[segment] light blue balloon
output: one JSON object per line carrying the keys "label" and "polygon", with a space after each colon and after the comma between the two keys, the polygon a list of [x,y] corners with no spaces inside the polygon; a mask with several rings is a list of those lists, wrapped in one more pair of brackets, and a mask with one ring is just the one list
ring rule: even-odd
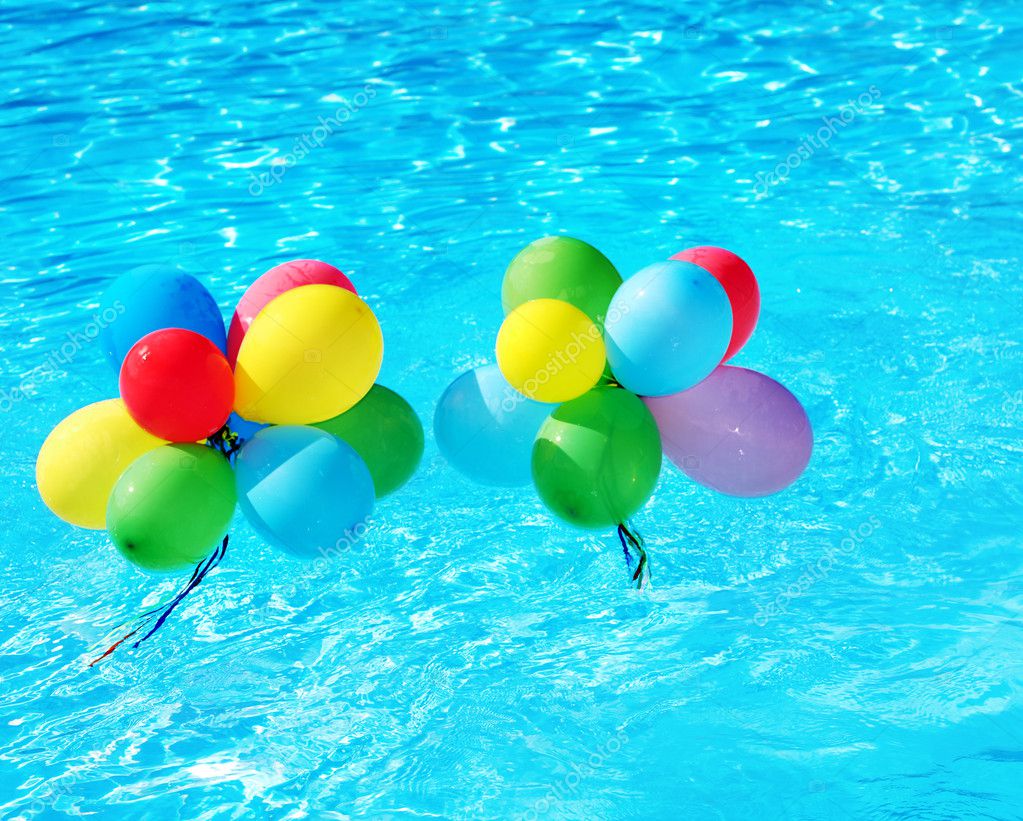
{"label": "light blue balloon", "polygon": [[605,322],[605,338],[610,368],[617,382],[629,391],[644,396],[663,396],[686,390],[706,378],[720,362],[726,351],[731,337],[733,320],[729,299],[722,285],[707,270],[688,262],[671,260],[647,266],[622,283],[611,301]]}
{"label": "light blue balloon", "polygon": [[332,557],[351,548],[364,534],[374,507],[375,493],[369,470],[363,460],[350,445],[325,431],[307,426],[270,426],[258,432],[239,451],[235,466],[239,503],[252,527],[270,543],[301,558]]}
{"label": "light blue balloon", "polygon": [[491,364],[463,373],[449,386],[439,401],[434,418],[434,432],[440,451],[454,467],[478,483],[499,486],[520,486],[532,482],[531,465],[532,448],[538,429],[557,405],[538,402],[521,395],[505,380],[496,364]]}
{"label": "light blue balloon", "polygon": [[138,267],[118,277],[103,294],[99,316],[103,321],[100,334],[105,356],[118,373],[125,356],[134,344],[148,333],[165,328],[182,328],[204,335],[226,354],[226,333],[223,319],[215,300],[206,287],[194,277],[172,267],[153,264]]}

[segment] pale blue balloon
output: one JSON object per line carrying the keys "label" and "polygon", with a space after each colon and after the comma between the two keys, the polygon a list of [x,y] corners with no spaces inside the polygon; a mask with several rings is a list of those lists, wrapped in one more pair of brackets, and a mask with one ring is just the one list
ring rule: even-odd
{"label": "pale blue balloon", "polygon": [[259,430],[239,451],[235,466],[239,504],[255,530],[270,543],[302,558],[331,557],[350,549],[361,538],[369,524],[375,498],[373,482],[365,462],[350,445],[325,431],[307,426],[280,425]]}
{"label": "pale blue balloon", "polygon": [[556,405],[538,402],[521,395],[505,380],[496,364],[491,364],[463,373],[449,386],[439,401],[434,418],[434,432],[440,451],[454,467],[478,483],[499,486],[519,486],[528,484],[532,481],[531,466],[532,447],[539,428]]}
{"label": "pale blue balloon", "polygon": [[630,391],[643,396],[669,395],[688,389],[707,377],[717,366],[726,352],[732,333],[732,313],[727,293],[715,277],[702,268],[689,262],[671,260],[647,266],[622,283],[611,301],[605,322],[605,338],[610,368],[617,382]]}

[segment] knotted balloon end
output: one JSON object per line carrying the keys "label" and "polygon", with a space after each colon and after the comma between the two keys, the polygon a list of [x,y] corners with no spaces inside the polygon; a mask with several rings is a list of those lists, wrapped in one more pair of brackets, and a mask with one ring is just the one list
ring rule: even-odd
{"label": "knotted balloon end", "polygon": [[632,577],[632,581],[636,582],[636,589],[642,589],[644,574],[644,570],[647,579],[651,578],[648,560],[642,536],[631,523],[621,522],[618,526],[618,534],[623,550],[628,570],[632,571],[632,558],[630,547],[638,553],[639,557],[637,565]]}

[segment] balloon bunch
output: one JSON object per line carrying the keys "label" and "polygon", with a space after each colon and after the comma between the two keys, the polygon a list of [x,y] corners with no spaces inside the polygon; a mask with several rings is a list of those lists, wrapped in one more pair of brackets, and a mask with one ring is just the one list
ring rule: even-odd
{"label": "balloon bunch", "polygon": [[316,260],[296,260],[268,270],[249,287],[238,304],[227,334],[218,306],[208,290],[193,276],[151,265],[121,275],[103,297],[103,316],[116,317],[101,331],[106,357],[119,374],[120,397],[83,407],[58,424],[42,445],[37,462],[37,484],[42,499],[57,516],[82,528],[105,529],[121,554],[137,566],[150,571],[174,571],[196,564],[192,579],[170,605],[145,615],[159,623],[222,557],[228,544],[225,534],[238,503],[257,532],[273,545],[305,558],[347,548],[368,524],[375,500],[394,491],[412,476],[423,453],[423,427],[409,404],[395,392],[374,383],[382,363],[383,335],[374,314],[342,271]]}
{"label": "balloon bunch", "polygon": [[232,319],[227,346],[235,377],[235,410],[242,418],[273,426],[256,432],[237,454],[236,469],[240,505],[254,528],[269,542],[301,557],[324,556],[347,549],[367,528],[375,500],[394,492],[414,474],[425,447],[422,425],[410,405],[396,392],[374,383],[382,363],[383,335],[374,314],[342,272],[322,262],[300,260],[269,270],[245,292]]}
{"label": "balloon bunch", "polygon": [[560,519],[587,530],[615,527],[631,571],[631,548],[639,553],[633,579],[641,587],[647,562],[643,541],[629,520],[652,496],[661,468],[662,452],[696,482],[730,495],[752,497],[774,493],[794,482],[808,463],[813,442],[809,421],[799,401],[779,383],[755,371],[724,365],[751,337],[759,312],[759,288],[751,269],[734,253],[715,247],[692,248],[645,268],[623,281],[611,262],[593,246],[570,237],[547,237],[531,243],[514,258],[503,277],[502,300],[506,316],[497,337],[497,362],[462,374],[448,387],[436,409],[435,430],[439,448],[456,468],[480,483],[511,486],[533,483],[542,501]]}

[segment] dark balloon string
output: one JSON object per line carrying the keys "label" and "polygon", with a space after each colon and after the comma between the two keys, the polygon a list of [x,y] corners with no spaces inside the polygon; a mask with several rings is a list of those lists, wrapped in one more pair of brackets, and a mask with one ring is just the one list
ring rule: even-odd
{"label": "dark balloon string", "polygon": [[225,536],[223,542],[205,562],[198,565],[190,581],[183,589],[161,612],[155,624],[148,633],[132,645],[133,649],[137,648],[140,644],[154,634],[164,623],[170,614],[185,597],[201,582],[208,572],[217,566],[225,556],[229,537]]}
{"label": "dark balloon string", "polygon": [[88,666],[92,667],[113,653],[120,645],[153,624],[150,630],[132,644],[132,649],[136,648],[159,630],[173,611],[195,587],[197,587],[209,572],[220,564],[226,554],[229,536],[225,535],[223,541],[208,558],[198,563],[189,580],[180,592],[167,602],[143,613],[135,619],[133,629],[108,648],[103,654],[92,661]]}
{"label": "dark balloon string", "polygon": [[618,536],[622,545],[623,552],[628,571],[632,572],[632,556],[629,550],[628,543],[623,533],[623,526],[619,523],[618,530]]}
{"label": "dark balloon string", "polygon": [[237,432],[232,431],[226,423],[223,427],[207,438],[206,444],[219,452],[233,464],[235,455],[241,448],[243,441]]}
{"label": "dark balloon string", "polygon": [[632,576],[632,581],[636,582],[636,589],[642,589],[644,569],[649,580],[650,576],[649,565],[643,539],[634,526],[626,523],[619,523],[617,533],[622,546],[628,570],[632,571],[632,558],[630,546],[638,552],[639,558],[635,571]]}

